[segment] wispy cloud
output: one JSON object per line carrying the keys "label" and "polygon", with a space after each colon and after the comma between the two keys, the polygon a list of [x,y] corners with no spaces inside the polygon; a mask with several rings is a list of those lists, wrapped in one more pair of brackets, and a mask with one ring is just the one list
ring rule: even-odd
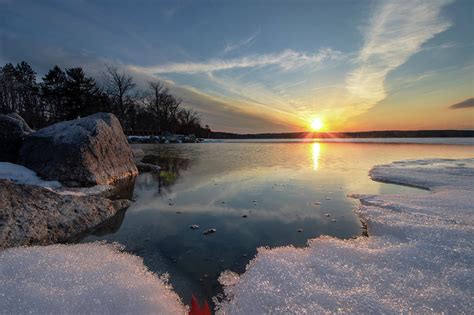
{"label": "wispy cloud", "polygon": [[195,74],[198,73],[209,73],[217,71],[227,70],[239,68],[249,68],[275,65],[284,70],[288,70],[298,68],[309,64],[313,65],[318,64],[326,60],[337,59],[343,56],[341,52],[328,48],[324,48],[313,54],[291,50],[286,50],[282,52],[273,54],[267,54],[247,56],[239,58],[227,59],[218,58],[203,62],[194,62],[172,63],[148,67],[130,66],[132,70],[144,72],[150,74],[175,73]]}
{"label": "wispy cloud", "polygon": [[387,1],[377,9],[366,32],[363,47],[360,51],[356,60],[358,67],[347,76],[346,82],[351,100],[351,109],[355,115],[359,114],[369,109],[387,96],[384,81],[389,73],[403,64],[413,55],[422,50],[422,45],[437,34],[447,30],[451,24],[440,16],[441,8],[453,1],[449,0],[432,1],[418,0],[411,1]]}
{"label": "wispy cloud", "polygon": [[474,108],[474,98],[470,98],[461,102],[454,104],[450,106],[448,106],[452,109],[472,108]]}
{"label": "wispy cloud", "polygon": [[258,35],[259,35],[260,31],[256,31],[248,37],[238,42],[234,43],[227,43],[223,51],[223,53],[228,53],[232,51],[237,50],[241,48],[246,47],[252,44],[255,40]]}

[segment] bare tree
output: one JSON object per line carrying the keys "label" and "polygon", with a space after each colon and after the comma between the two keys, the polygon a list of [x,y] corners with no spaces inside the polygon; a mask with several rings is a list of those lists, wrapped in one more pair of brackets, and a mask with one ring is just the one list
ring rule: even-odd
{"label": "bare tree", "polygon": [[153,81],[149,83],[150,91],[151,89],[149,97],[147,101],[147,106],[151,112],[153,112],[156,117],[158,124],[158,129],[161,131],[165,130],[170,131],[175,131],[177,123],[177,119],[178,113],[180,109],[181,101],[175,97],[170,93],[168,88],[164,86],[161,82],[157,81]]}
{"label": "bare tree", "polygon": [[112,100],[114,110],[119,117],[123,124],[127,124],[126,119],[128,110],[130,110],[134,105],[133,95],[133,91],[136,85],[134,81],[132,76],[124,72],[120,72],[117,68],[106,64],[106,69],[103,73],[103,78],[106,92],[108,93]]}

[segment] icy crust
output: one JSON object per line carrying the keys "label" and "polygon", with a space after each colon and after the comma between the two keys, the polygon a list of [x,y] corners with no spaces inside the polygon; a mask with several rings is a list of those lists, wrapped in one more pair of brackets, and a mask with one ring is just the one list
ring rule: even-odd
{"label": "icy crust", "polygon": [[220,278],[229,299],[220,305],[219,314],[276,314],[355,313],[448,313],[471,313],[474,308],[474,235],[473,220],[474,190],[473,159],[463,160],[444,160],[406,161],[375,167],[370,173],[375,179],[420,186],[431,189],[434,193],[410,196],[390,195],[360,197],[362,204],[356,211],[367,224],[369,236],[350,240],[341,240],[330,237],[321,237],[310,241],[308,248],[300,249],[285,247],[272,249],[260,248],[257,256],[249,265],[241,277],[227,271]]}
{"label": "icy crust", "polygon": [[394,162],[390,164],[382,165],[376,167],[371,170],[369,174],[372,179],[377,181],[386,182],[418,187],[432,190],[436,190],[443,186],[448,186],[448,188],[452,188],[456,187],[469,189],[473,189],[474,169],[474,159],[464,159],[460,160],[446,159],[429,159],[425,160],[407,160]]}
{"label": "icy crust", "polygon": [[21,165],[8,162],[0,162],[0,179],[7,179],[19,184],[25,184],[43,187],[62,195],[86,196],[93,195],[98,195],[112,189],[113,187],[109,185],[98,185],[91,187],[71,188],[73,187],[63,187],[61,183],[57,181],[46,181],[42,179],[32,170]]}
{"label": "icy crust", "polygon": [[43,247],[22,247],[10,249],[0,252],[0,301],[1,313],[16,314],[34,313],[41,314],[186,314],[186,309],[164,278],[160,278],[148,271],[139,257],[124,253],[116,245],[92,243],[75,245],[54,245]]}

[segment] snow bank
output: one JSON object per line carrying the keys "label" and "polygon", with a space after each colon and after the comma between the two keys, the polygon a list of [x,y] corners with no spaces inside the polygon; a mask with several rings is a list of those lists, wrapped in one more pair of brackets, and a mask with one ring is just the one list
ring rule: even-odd
{"label": "snow bank", "polygon": [[109,185],[98,185],[91,187],[83,187],[77,188],[67,187],[63,187],[61,183],[57,181],[47,181],[43,180],[32,170],[20,165],[7,162],[0,162],[0,179],[8,179],[20,184],[25,184],[39,186],[46,188],[62,195],[69,195],[82,196],[97,195],[113,189],[113,186]]}
{"label": "snow bank", "polygon": [[186,310],[179,298],[163,278],[159,278],[146,269],[141,258],[121,252],[117,246],[94,243],[74,245],[55,245],[43,247],[23,247],[10,249],[0,252],[0,299],[1,313],[17,314],[21,313],[80,314],[184,314]]}
{"label": "snow bank", "polygon": [[356,211],[367,224],[369,236],[350,240],[341,240],[330,237],[320,237],[309,242],[309,247],[302,249],[284,247],[272,249],[260,248],[257,256],[249,265],[246,272],[241,276],[228,272],[221,275],[220,279],[230,300],[221,303],[220,314],[266,314],[273,313],[310,314],[330,312],[355,313],[470,313],[474,307],[473,291],[474,293],[474,220],[472,215],[474,210],[474,159],[462,160],[403,161],[376,167],[372,170],[371,175],[374,179],[432,188],[433,194],[408,195],[360,196],[362,204]]}
{"label": "snow bank", "polygon": [[20,184],[26,184],[39,186],[50,189],[58,188],[62,186],[58,181],[45,181],[38,177],[35,172],[25,167],[20,165],[7,162],[0,162],[0,178],[4,179],[8,179]]}

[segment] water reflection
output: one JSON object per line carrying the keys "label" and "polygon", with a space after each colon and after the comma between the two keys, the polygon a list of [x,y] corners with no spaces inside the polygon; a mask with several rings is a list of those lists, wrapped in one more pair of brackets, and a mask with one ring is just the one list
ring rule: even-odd
{"label": "water reflection", "polygon": [[[444,156],[457,156],[469,150],[455,147],[358,144],[280,143],[224,143],[202,144],[159,145],[139,145],[147,154],[145,162],[159,165],[163,169],[160,174],[145,173],[138,177],[135,185],[134,196],[136,201],[122,217],[117,217],[110,228],[88,237],[84,241],[101,240],[114,241],[124,244],[128,251],[144,258],[144,262],[151,270],[160,274],[165,272],[169,273],[172,284],[185,303],[189,301],[192,294],[209,300],[221,291],[217,276],[226,269],[241,273],[260,246],[306,246],[307,240],[324,234],[340,238],[348,238],[362,234],[359,218],[351,211],[358,203],[346,197],[347,193],[419,193],[419,190],[372,182],[367,173],[373,165],[402,159]],[[203,235],[203,230],[216,227],[216,234]],[[199,225],[199,229],[191,230],[189,225]]]}
{"label": "water reflection", "polygon": [[162,188],[169,192],[171,191],[171,186],[175,184],[181,178],[181,173],[189,168],[190,164],[190,159],[172,156],[147,155],[143,158],[142,162],[160,166],[161,170],[158,174],[154,173],[154,174],[149,173],[146,177],[146,181],[140,181],[136,184],[141,185],[150,186],[155,186],[155,184],[158,184],[156,188],[158,193],[162,193]]}
{"label": "water reflection", "polygon": [[313,166],[313,170],[317,170],[319,165],[320,149],[320,144],[315,142],[315,143],[312,144],[312,152]]}

